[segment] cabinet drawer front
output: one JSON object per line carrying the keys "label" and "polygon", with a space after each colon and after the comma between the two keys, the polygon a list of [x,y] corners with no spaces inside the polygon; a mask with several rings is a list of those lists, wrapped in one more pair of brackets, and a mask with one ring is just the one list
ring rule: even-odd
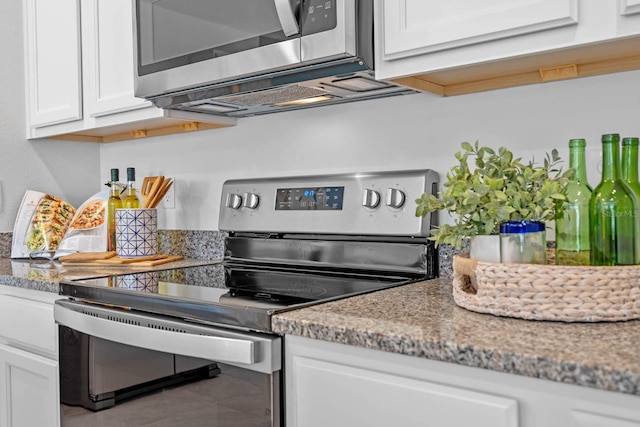
{"label": "cabinet drawer front", "polygon": [[57,358],[57,336],[52,304],[5,295],[0,295],[0,337],[14,343],[21,344],[47,352]]}
{"label": "cabinet drawer front", "polygon": [[514,2],[510,0],[487,0],[480,2],[439,2],[420,0],[384,0],[384,60],[389,60],[480,43],[574,24],[578,22],[577,0],[533,0],[525,2]]}
{"label": "cabinet drawer front", "polygon": [[518,426],[518,402],[512,399],[411,378],[303,357],[294,357],[295,398],[296,416],[294,426],[316,426],[345,425],[375,427],[399,425],[405,426],[435,426],[514,427]]}

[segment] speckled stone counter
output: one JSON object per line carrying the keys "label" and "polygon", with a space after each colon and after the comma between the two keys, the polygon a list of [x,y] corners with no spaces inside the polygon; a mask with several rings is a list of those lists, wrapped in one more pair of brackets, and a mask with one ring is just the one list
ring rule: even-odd
{"label": "speckled stone counter", "polygon": [[217,231],[159,230],[159,252],[172,255],[182,255],[186,259],[152,267],[140,267],[132,266],[116,267],[112,266],[104,267],[87,266],[83,267],[75,267],[64,266],[59,263],[42,260],[10,259],[12,233],[0,233],[0,285],[10,286],[57,293],[59,292],[59,282],[66,280],[74,280],[123,273],[133,273],[147,271],[157,271],[199,265],[212,265],[211,270],[205,272],[199,271],[198,274],[203,274],[207,277],[197,278],[190,277],[191,283],[196,283],[200,281],[207,286],[221,286],[224,281],[224,277],[221,266],[217,265],[224,255],[224,241],[226,233]]}
{"label": "speckled stone counter", "polygon": [[200,278],[190,277],[191,283],[197,283],[201,281],[203,285],[216,287],[224,285],[224,272],[219,260],[185,259],[151,267],[120,266],[108,266],[104,267],[88,266],[84,267],[80,266],[67,267],[57,262],[0,259],[0,285],[16,287],[40,291],[59,293],[59,283],[63,281],[85,279],[117,274],[133,274],[142,272],[157,271],[203,265],[212,265],[210,270],[197,272],[204,276]]}
{"label": "speckled stone counter", "polygon": [[589,324],[527,321],[471,312],[457,306],[453,301],[450,278],[439,278],[289,312],[274,316],[273,327],[277,332],[418,357],[613,391],[640,395],[640,321]]}

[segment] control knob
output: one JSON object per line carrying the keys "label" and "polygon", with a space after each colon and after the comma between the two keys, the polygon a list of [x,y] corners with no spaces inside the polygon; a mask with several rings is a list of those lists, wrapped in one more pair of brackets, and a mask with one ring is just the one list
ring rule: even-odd
{"label": "control knob", "polygon": [[258,205],[260,200],[258,195],[254,193],[245,193],[243,197],[243,204],[242,202],[243,207],[250,209],[255,209]]}
{"label": "control knob", "polygon": [[226,207],[233,209],[239,209],[242,203],[242,198],[239,194],[229,193],[228,192],[226,199]]}
{"label": "control knob", "polygon": [[393,208],[398,208],[402,207],[405,201],[405,193],[398,189],[392,188],[388,188],[386,195],[386,205]]}
{"label": "control knob", "polygon": [[380,195],[377,191],[369,189],[365,189],[363,193],[362,204],[362,206],[369,208],[373,208],[377,207],[380,201]]}

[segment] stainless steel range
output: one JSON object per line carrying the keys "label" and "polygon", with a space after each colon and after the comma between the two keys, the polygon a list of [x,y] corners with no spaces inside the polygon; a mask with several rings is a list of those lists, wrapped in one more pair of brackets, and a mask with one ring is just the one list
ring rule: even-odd
{"label": "stainless steel range", "polygon": [[[437,193],[438,175],[430,170],[239,180],[228,180],[223,187],[219,221],[220,229],[228,232],[223,263],[133,274],[121,274],[60,284],[61,294],[69,297],[56,303],[54,314],[60,330],[61,401],[64,405],[79,405],[101,413],[126,405],[142,405],[168,393],[180,393],[190,387],[200,387],[199,398],[204,400],[201,411],[180,416],[179,425],[214,425],[283,425],[282,338],[272,332],[271,319],[277,313],[437,276],[437,251],[425,238],[436,223],[436,216],[416,217],[414,200],[424,192]],[[250,409],[238,410],[238,405],[253,402]],[[177,415],[178,405],[165,417]],[[76,414],[65,406],[62,414]],[[233,395],[238,386],[246,392]],[[71,416],[65,424],[74,425]]]}

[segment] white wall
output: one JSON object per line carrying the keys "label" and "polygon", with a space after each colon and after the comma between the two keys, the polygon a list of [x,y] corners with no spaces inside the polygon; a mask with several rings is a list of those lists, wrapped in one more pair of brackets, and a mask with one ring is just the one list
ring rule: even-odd
{"label": "white wall", "polygon": [[476,141],[496,147],[505,145],[527,160],[533,154],[539,159],[553,147],[561,148],[563,157],[567,158],[566,140],[573,137],[588,138],[591,184],[598,183],[596,164],[599,157],[599,138],[602,133],[618,132],[624,135],[640,135],[640,71],[446,98],[423,94],[242,119],[237,127],[102,145],[49,140],[29,141],[25,139],[24,70],[22,26],[22,1],[5,0],[0,18],[0,199],[0,232],[11,231],[22,196],[27,188],[42,191],[65,198],[76,206],[103,187],[111,167],[120,167],[123,178],[126,166],[136,166],[139,179],[146,175],[163,174],[176,177],[176,209],[160,211],[160,224],[162,228],[204,230],[216,229],[221,185],[228,178],[382,170],[431,167],[443,175],[453,163],[453,155],[462,141]]}
{"label": "white wall", "polygon": [[176,209],[160,210],[160,228],[206,230],[216,229],[221,187],[225,179],[234,178],[421,168],[433,168],[443,177],[455,161],[454,156],[462,141],[476,141],[493,147],[506,146],[527,161],[532,157],[542,162],[545,152],[558,148],[568,168],[568,139],[582,137],[588,140],[589,181],[595,186],[599,181],[600,136],[604,133],[619,133],[624,136],[640,136],[640,71],[631,72],[444,98],[429,94],[419,94],[240,119],[236,127],[231,128],[100,145],[100,175],[105,181],[111,167],[120,167],[122,177],[127,166],[136,167],[138,177],[159,174],[176,177]]}
{"label": "white wall", "polygon": [[18,208],[25,191],[31,189],[50,193],[63,198],[76,205],[80,204],[87,196],[100,189],[99,160],[99,148],[97,144],[84,144],[46,140],[29,142],[26,138],[23,43],[22,28],[22,0],[3,0],[0,16],[0,221],[0,232],[12,231]]}

